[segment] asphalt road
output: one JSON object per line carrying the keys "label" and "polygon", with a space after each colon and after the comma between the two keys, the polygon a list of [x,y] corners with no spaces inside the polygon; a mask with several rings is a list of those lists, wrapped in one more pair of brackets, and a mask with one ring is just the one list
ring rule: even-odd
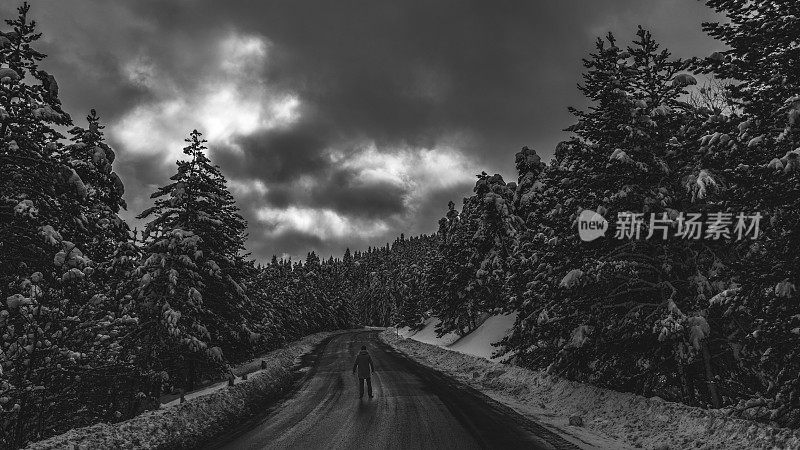
{"label": "asphalt road", "polygon": [[[430,448],[442,449],[511,448],[546,449],[575,448],[555,434],[473,389],[400,355],[378,340],[376,332],[365,331],[338,335],[316,350],[309,360],[306,374],[299,380],[296,388],[257,420],[239,427],[209,446],[227,449],[401,449]],[[354,359],[361,345],[366,345],[372,357],[376,371],[372,378],[375,398],[359,400],[357,380],[351,371]]]}

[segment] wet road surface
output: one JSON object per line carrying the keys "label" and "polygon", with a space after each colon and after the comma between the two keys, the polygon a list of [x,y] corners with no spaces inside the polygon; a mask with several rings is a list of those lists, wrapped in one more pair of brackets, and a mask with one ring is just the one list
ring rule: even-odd
{"label": "wet road surface", "polygon": [[[305,375],[297,383],[296,388],[252,423],[245,424],[209,444],[210,448],[237,449],[462,449],[495,448],[561,449],[575,447],[553,433],[475,390],[421,365],[397,353],[377,338],[377,331],[362,331],[337,335],[312,353]],[[356,353],[365,344],[372,357],[376,372],[371,379],[375,398],[359,400],[357,378],[351,372]]]}

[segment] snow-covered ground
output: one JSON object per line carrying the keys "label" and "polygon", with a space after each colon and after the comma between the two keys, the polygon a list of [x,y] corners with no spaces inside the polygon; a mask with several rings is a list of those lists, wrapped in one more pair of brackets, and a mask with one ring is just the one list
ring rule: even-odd
{"label": "snow-covered ground", "polygon": [[[131,419],[115,424],[101,423],[77,429],[31,444],[25,448],[38,450],[53,449],[116,449],[147,448],[197,448],[222,430],[252,415],[254,409],[262,407],[265,401],[290,386],[292,378],[292,366],[298,363],[301,356],[313,350],[315,346],[334,333],[322,332],[307,337],[264,355],[247,366],[259,365],[262,358],[266,363],[267,368],[250,373],[246,381],[238,377],[234,387],[228,387],[227,382],[219,383],[186,395],[187,401],[181,404],[176,400],[164,405],[158,410],[148,411]],[[244,368],[239,367],[236,372],[243,373]]]}
{"label": "snow-covered ground", "polygon": [[498,350],[492,344],[496,343],[503,339],[511,330],[517,317],[516,313],[511,314],[494,316],[489,317],[476,329],[449,346],[449,349],[468,354],[489,359],[498,359],[491,356]]}
{"label": "snow-covered ground", "polygon": [[426,320],[423,327],[419,331],[415,332],[406,327],[399,329],[399,334],[404,337],[428,344],[440,346],[452,350],[479,357],[496,360],[501,358],[492,358],[493,354],[498,349],[491,344],[498,342],[506,336],[514,325],[517,313],[493,316],[488,317],[483,323],[470,333],[460,338],[457,334],[450,333],[440,337],[436,336],[435,328],[440,320],[434,317]]}
{"label": "snow-covered ground", "polygon": [[458,340],[459,336],[454,333],[449,333],[438,338],[435,331],[436,326],[440,323],[439,318],[431,317],[424,322],[424,326],[420,329],[416,331],[412,330],[407,327],[401,328],[399,330],[400,335],[407,338],[411,338],[421,342],[433,345],[446,346],[451,344]]}
{"label": "snow-covered ground", "polygon": [[[266,357],[260,357],[248,362],[244,363],[237,366],[232,369],[234,373],[234,383],[237,384],[244,381],[243,375],[247,374],[248,378],[253,376],[261,372],[260,365],[261,361]],[[188,400],[203,396],[208,395],[228,387],[228,380],[216,382],[197,390],[185,394],[185,399]],[[161,407],[168,407],[176,405],[180,403],[180,397],[162,403]],[[273,352],[266,356],[267,359],[276,357]]]}
{"label": "snow-covered ground", "polygon": [[[665,450],[690,448],[717,449],[800,449],[800,431],[776,428],[742,419],[730,418],[722,411],[711,411],[653,398],[618,392],[568,380],[458,352],[439,346],[426,344],[414,339],[405,339],[390,329],[380,335],[382,339],[397,350],[428,366],[432,367],[479,390],[554,431],[582,448],[645,448]],[[584,426],[570,425],[570,417],[581,417]],[[473,342],[471,348],[482,347]]]}

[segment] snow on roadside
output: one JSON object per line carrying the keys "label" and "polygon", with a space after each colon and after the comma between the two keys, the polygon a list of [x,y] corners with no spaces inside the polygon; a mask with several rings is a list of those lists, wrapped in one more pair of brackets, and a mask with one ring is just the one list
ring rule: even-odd
{"label": "snow on roadside", "polygon": [[504,338],[513,327],[517,317],[517,313],[502,315],[490,316],[476,329],[447,347],[448,349],[475,356],[495,360],[505,358],[492,358],[492,356],[498,349],[491,344],[498,342]]}
{"label": "snow on roadside", "polygon": [[417,341],[433,345],[444,346],[450,345],[459,339],[458,335],[454,333],[449,333],[438,338],[435,329],[440,322],[439,318],[432,317],[425,320],[423,327],[417,331],[413,331],[406,327],[399,330],[404,337],[409,337]]}
{"label": "snow on roadside", "polygon": [[[261,371],[260,362],[266,358],[274,357],[274,351],[264,356],[256,358],[251,361],[238,365],[232,368],[234,375],[234,383],[237,384],[243,380],[242,375],[246,374],[250,377]],[[224,380],[215,382],[205,387],[186,393],[184,396],[187,401],[195,398],[214,393],[228,386],[228,381]],[[180,398],[177,397],[160,405],[163,407],[168,407],[180,404]]]}
{"label": "snow on roadside", "polygon": [[495,360],[501,360],[505,358],[491,358],[497,348],[491,345],[502,340],[512,329],[518,313],[489,316],[483,323],[470,333],[462,337],[454,333],[449,333],[441,337],[436,336],[435,328],[440,322],[438,318],[432,317],[426,320],[423,327],[418,331],[411,330],[406,326],[396,331],[405,338],[410,338],[428,344],[435,345],[474,356]]}
{"label": "snow on roadside", "polygon": [[170,406],[147,412],[125,421],[113,424],[102,423],[70,430],[60,435],[30,444],[26,449],[37,450],[70,448],[83,449],[107,448],[122,449],[147,448],[196,448],[226,428],[252,415],[269,397],[277,395],[290,386],[293,378],[292,368],[301,356],[311,351],[326,338],[340,332],[322,332],[304,338],[267,354],[260,358],[266,362],[266,368],[250,374],[247,380],[242,380],[230,388],[225,381],[221,386],[215,385],[197,392],[186,395],[187,401],[183,404],[170,402]]}
{"label": "snow on roadside", "polygon": [[[426,365],[468,384],[584,448],[627,448],[678,449],[689,448],[720,449],[800,449],[800,431],[772,427],[742,419],[731,418],[719,411],[711,411],[662,400],[656,397],[650,399],[632,394],[613,391],[548,375],[540,371],[534,371],[508,365],[399,337],[391,330],[380,334],[381,339],[397,350]],[[569,418],[576,415],[582,416],[584,427],[569,425]]]}

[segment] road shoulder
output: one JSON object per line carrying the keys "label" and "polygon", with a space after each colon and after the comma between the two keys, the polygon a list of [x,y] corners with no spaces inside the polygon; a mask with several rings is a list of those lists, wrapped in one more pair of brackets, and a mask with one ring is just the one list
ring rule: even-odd
{"label": "road shoulder", "polygon": [[[480,391],[542,425],[582,448],[640,448],[667,449],[674,448],[747,449],[800,448],[800,432],[729,417],[720,411],[705,410],[654,398],[647,398],[628,393],[623,393],[575,382],[514,366],[507,365],[397,336],[391,330],[380,334],[380,338],[398,351],[426,366],[432,367]],[[577,426],[569,423],[572,417],[579,417],[583,425]]]}
{"label": "road shoulder", "polygon": [[448,408],[453,416],[457,418],[477,440],[487,447],[508,448],[543,448],[560,450],[575,449],[580,447],[514,409],[471,386],[411,356],[391,345],[379,334],[379,339],[385,351],[401,361],[406,370],[422,378]]}
{"label": "road shoulder", "polygon": [[504,390],[496,381],[498,377],[506,372],[507,366],[482,358],[464,354],[433,345],[399,337],[391,331],[380,333],[379,338],[398,353],[424,366],[438,371],[454,380],[461,382],[480,392],[493,401],[503,405],[542,427],[549,433],[556,436],[575,448],[590,449],[631,449],[635,447],[630,444],[583,427],[568,425],[569,417],[563,418],[553,412],[549,412],[543,404],[535,406],[523,401],[517,396]]}
{"label": "road shoulder", "polygon": [[328,340],[337,333],[324,332],[309,336],[265,355],[266,368],[255,373],[247,380],[211,393],[188,400],[184,403],[145,412],[131,419],[117,423],[101,423],[74,429],[42,441],[32,443],[26,448],[40,450],[70,448],[175,448],[199,448],[231,429],[261,413],[266,407],[280,402],[303,374],[302,366],[310,364],[306,355],[312,355]]}

